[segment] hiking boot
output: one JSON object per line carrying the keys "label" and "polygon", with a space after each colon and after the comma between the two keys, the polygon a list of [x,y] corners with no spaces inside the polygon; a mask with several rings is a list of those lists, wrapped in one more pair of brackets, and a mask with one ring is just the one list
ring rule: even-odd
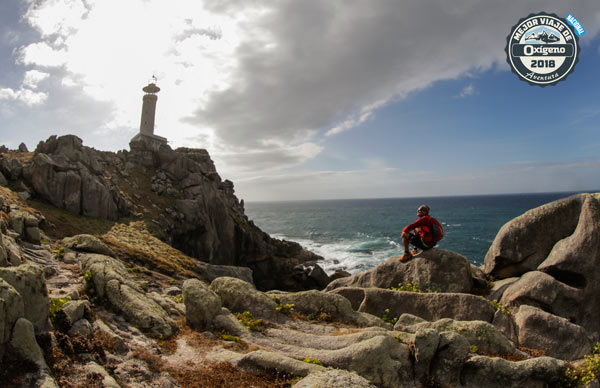
{"label": "hiking boot", "polygon": [[399,259],[399,261],[403,262],[411,258],[412,256],[413,255],[409,252],[405,252]]}
{"label": "hiking boot", "polygon": [[413,256],[418,254],[419,253],[417,249],[414,249],[411,253]]}

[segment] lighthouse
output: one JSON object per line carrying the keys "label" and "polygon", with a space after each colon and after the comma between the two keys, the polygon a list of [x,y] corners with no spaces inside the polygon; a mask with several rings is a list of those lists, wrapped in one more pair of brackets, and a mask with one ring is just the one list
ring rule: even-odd
{"label": "lighthouse", "polygon": [[145,93],[143,97],[142,109],[140,127],[139,133],[130,140],[130,148],[132,149],[139,145],[158,151],[161,145],[167,145],[167,139],[163,137],[154,134],[154,130],[156,111],[157,100],[158,98],[156,94],[161,90],[156,84],[156,77],[153,76],[151,82],[141,90]]}

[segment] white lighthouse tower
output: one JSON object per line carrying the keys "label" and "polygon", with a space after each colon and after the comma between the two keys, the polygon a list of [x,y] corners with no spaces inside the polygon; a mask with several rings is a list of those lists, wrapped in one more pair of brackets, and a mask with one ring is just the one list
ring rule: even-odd
{"label": "white lighthouse tower", "polygon": [[145,146],[157,151],[161,145],[167,145],[167,139],[163,137],[154,134],[154,129],[156,109],[157,97],[156,93],[160,92],[160,88],[156,85],[156,77],[153,76],[151,82],[142,89],[145,93],[143,100],[140,127],[140,132],[130,140],[130,147],[133,149],[139,142],[143,142]]}

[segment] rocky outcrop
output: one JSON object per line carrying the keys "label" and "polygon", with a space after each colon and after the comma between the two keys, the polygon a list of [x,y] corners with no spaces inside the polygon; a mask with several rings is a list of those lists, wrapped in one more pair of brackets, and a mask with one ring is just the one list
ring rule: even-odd
{"label": "rocky outcrop", "polygon": [[342,287],[383,288],[397,287],[401,283],[411,282],[424,290],[428,289],[432,291],[465,293],[470,291],[472,287],[472,278],[470,264],[467,259],[456,253],[440,249],[432,249],[423,252],[406,262],[401,262],[396,258],[391,258],[372,269],[349,277],[338,279],[330,283],[326,289],[328,291]]}
{"label": "rocky outcrop", "polygon": [[[324,288],[330,280],[316,262],[322,258],[305,250],[299,244],[273,239],[253,224],[244,213],[243,202],[236,198],[232,181],[221,180],[207,150],[182,148],[174,150],[165,144],[157,149],[142,142],[133,142],[131,151],[103,152],[84,146],[82,140],[74,135],[60,137],[52,136],[38,145],[33,155],[29,154],[24,163],[13,157],[0,157],[0,170],[14,185],[21,184],[27,187],[27,194],[44,200],[57,207],[79,215],[115,220],[133,216],[144,218],[160,238],[188,255],[210,265],[244,267],[250,268],[254,284],[261,290],[274,289],[294,291]],[[197,270],[206,281],[213,281],[215,275],[224,276],[213,267],[201,267]],[[35,229],[31,229],[30,240],[39,242]],[[237,276],[247,280],[248,271],[238,271]]]}
{"label": "rocky outcrop", "polygon": [[167,312],[156,302],[147,296],[137,283],[128,276],[125,268],[121,263],[110,257],[97,254],[88,254],[81,258],[82,267],[86,275],[86,286],[99,298],[106,301],[115,309],[123,314],[128,320],[142,329],[149,331],[164,338],[172,336],[177,330],[177,325],[169,316]]}
{"label": "rocky outcrop", "polygon": [[183,298],[186,308],[186,321],[189,326],[197,329],[210,328],[215,317],[221,313],[221,301],[219,296],[209,289],[207,285],[196,279],[187,279],[183,285]]}
{"label": "rocky outcrop", "polygon": [[34,326],[37,333],[46,332],[49,328],[48,316],[49,312],[49,304],[48,293],[45,282],[43,268],[38,265],[26,263],[16,267],[10,267],[0,268],[0,278],[11,285],[19,294],[22,299],[22,302],[25,307],[23,317],[30,321]]}
{"label": "rocky outcrop", "polygon": [[579,358],[591,349],[588,337],[597,339],[600,328],[600,207],[600,194],[578,194],[531,210],[504,225],[498,234],[485,258],[485,271],[490,275],[507,280],[497,282],[491,297],[499,299],[502,305],[513,313],[512,323],[517,342],[523,346],[540,348],[550,355],[569,360]]}

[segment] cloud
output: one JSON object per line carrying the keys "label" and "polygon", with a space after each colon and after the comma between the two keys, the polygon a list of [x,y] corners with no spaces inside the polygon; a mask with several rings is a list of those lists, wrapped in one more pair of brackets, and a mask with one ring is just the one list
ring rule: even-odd
{"label": "cloud", "polygon": [[[304,164],[323,152],[327,138],[339,137],[374,118],[383,107],[442,80],[454,79],[494,68],[508,71],[504,51],[506,36],[514,23],[527,14],[541,9],[560,14],[586,15],[586,20],[600,20],[597,4],[587,1],[534,0],[510,4],[480,0],[434,1],[405,1],[285,0],[277,1],[255,0],[242,2],[181,0],[175,3],[161,0],[37,0],[31,2],[23,19],[39,32],[39,38],[15,50],[17,63],[29,74],[26,86],[2,89],[0,99],[38,106],[53,100],[38,121],[53,116],[52,126],[73,128],[93,146],[113,142],[110,149],[127,146],[126,136],[138,129],[141,104],[141,89],[153,74],[158,75],[160,87],[156,133],[168,137],[174,146],[206,147],[224,170],[232,173],[283,169]],[[72,116],[61,113],[75,101],[86,101],[85,118],[73,125]],[[585,23],[589,38],[598,33],[599,23]],[[466,96],[476,92],[474,85],[468,85],[459,95]],[[50,74],[49,78],[39,79],[41,73]]]}
{"label": "cloud", "polygon": [[32,89],[36,89],[37,88],[39,83],[47,79],[50,75],[49,73],[43,72],[36,70],[30,70],[25,73],[25,74],[23,82],[23,85],[27,87]]}
{"label": "cloud", "polygon": [[[507,34],[514,23],[530,12],[541,9],[562,14],[566,12],[564,3],[557,1],[531,1],[507,6],[502,2],[486,2],[466,0],[451,3],[439,1],[402,1],[357,2],[308,0],[300,2],[289,0],[276,2],[253,2],[268,9],[244,26],[246,34],[234,51],[239,61],[233,74],[235,81],[227,88],[209,93],[206,104],[198,108],[188,122],[214,128],[218,137],[229,144],[259,147],[263,139],[291,139],[299,136],[307,138],[317,133],[339,134],[363,123],[376,115],[379,108],[389,102],[431,85],[437,81],[456,78],[467,73],[477,72],[495,66],[506,68],[504,49]],[[569,12],[598,14],[598,9],[585,1],[569,3]],[[477,92],[472,85],[461,92],[462,98]],[[218,11],[237,12],[232,7],[222,6]]]}
{"label": "cloud", "polygon": [[471,82],[470,84],[464,87],[457,97],[459,98],[463,98],[477,94],[479,94],[478,93],[473,84]]}
{"label": "cloud", "polygon": [[48,94],[43,92],[36,92],[29,89],[23,88],[16,90],[9,88],[0,88],[0,101],[17,101],[28,106],[32,106],[40,104],[47,100]]}

